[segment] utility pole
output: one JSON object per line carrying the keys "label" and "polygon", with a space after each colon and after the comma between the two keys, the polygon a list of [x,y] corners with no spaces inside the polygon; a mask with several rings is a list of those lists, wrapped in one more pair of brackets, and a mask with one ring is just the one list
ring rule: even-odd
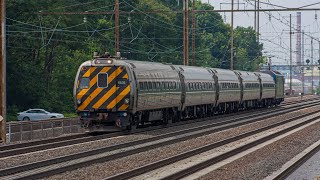
{"label": "utility pole", "polygon": [[298,66],[298,67],[302,64],[301,61],[301,12],[297,12],[297,34],[296,49],[297,54],[296,58],[296,62]]}
{"label": "utility pole", "polygon": [[257,24],[256,26],[257,20],[256,21],[257,16],[257,2],[258,1],[254,0],[254,30],[256,33],[257,27],[256,29]]}
{"label": "utility pole", "polygon": [[196,19],[194,9],[195,11],[195,0],[193,0],[192,16],[192,64],[194,67],[195,63],[195,54],[196,44],[195,40],[196,32],[195,33],[196,29]]}
{"label": "utility pole", "polygon": [[[318,40],[319,46],[319,52],[318,50],[319,54],[318,65],[318,74],[319,72],[318,81],[318,88],[320,88],[320,40]],[[318,95],[319,95],[319,94],[318,93]]]}
{"label": "utility pole", "polygon": [[260,0],[258,0],[257,3],[257,11],[258,9],[257,14],[257,42],[259,42],[259,36],[260,38],[259,34],[260,36],[260,30],[259,25],[260,27],[260,20],[259,22],[260,16],[259,17],[260,13],[260,10],[259,12],[260,8]]}
{"label": "utility pole", "polygon": [[311,69],[312,67],[311,72],[312,73],[311,77],[312,83],[311,81],[312,87],[312,94],[314,94],[314,84],[313,80],[314,66],[313,67],[314,63],[313,48],[313,38],[311,38]]}
{"label": "utility pole", "polygon": [[233,25],[234,27],[233,23],[234,19],[233,15],[234,11],[233,13],[234,9],[234,0],[232,0],[231,7],[231,57],[230,66],[230,70],[231,70],[235,69],[233,68],[234,64],[234,34]]}
{"label": "utility pole", "polygon": [[188,6],[189,8],[188,4],[188,0],[184,0],[183,3],[184,19],[184,65],[188,66]]}
{"label": "utility pole", "polygon": [[289,95],[292,95],[292,22],[291,13],[290,15],[290,91]]}
{"label": "utility pole", "polygon": [[302,66],[302,91],[304,95],[305,91],[304,84],[305,83],[304,70],[304,63],[305,65],[304,56],[304,41],[305,43],[304,36],[304,31],[302,31],[302,51],[301,60],[302,64],[301,62]]}
{"label": "utility pole", "polygon": [[1,0],[0,8],[1,10],[0,14],[1,18],[1,48],[0,71],[0,114],[3,118],[2,122],[0,122],[0,137],[3,143],[7,142],[6,141],[6,36],[5,27],[6,23],[5,19],[6,13],[6,5],[5,0]]}
{"label": "utility pole", "polygon": [[115,55],[117,55],[117,52],[120,52],[119,43],[119,0],[115,0]]}

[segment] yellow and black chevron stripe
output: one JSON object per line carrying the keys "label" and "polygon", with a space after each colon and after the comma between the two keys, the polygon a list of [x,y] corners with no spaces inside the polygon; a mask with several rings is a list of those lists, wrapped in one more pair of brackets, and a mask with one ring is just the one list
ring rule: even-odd
{"label": "yellow and black chevron stripe", "polygon": [[[130,84],[128,78],[129,78],[125,68],[121,66],[103,67],[91,67],[83,71],[79,74],[79,78],[89,77],[90,81],[90,85],[89,89],[84,89],[77,93],[77,99],[81,99],[81,103],[78,107],[78,111],[93,110],[91,109],[100,110],[104,110],[106,109],[116,111],[124,111],[128,110],[129,105],[125,103],[125,98],[129,98],[130,94]],[[108,73],[108,88],[101,88],[97,86],[98,76],[99,73]],[[121,86],[117,83],[119,79],[128,81],[125,86],[121,85]]]}

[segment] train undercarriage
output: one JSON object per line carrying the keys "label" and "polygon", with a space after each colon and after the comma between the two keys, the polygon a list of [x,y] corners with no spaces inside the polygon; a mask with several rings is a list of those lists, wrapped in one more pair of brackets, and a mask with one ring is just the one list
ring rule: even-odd
{"label": "train undercarriage", "polygon": [[199,105],[193,106],[185,107],[183,111],[179,111],[178,107],[161,109],[157,110],[141,111],[131,114],[125,111],[123,112],[104,112],[100,111],[92,112],[80,112],[81,118],[81,125],[89,132],[108,132],[128,130],[143,128],[151,126],[160,125],[165,125],[182,121],[195,119],[199,119],[216,115],[223,114],[227,114],[250,109],[264,108],[276,106],[280,104],[282,100],[280,99],[273,99],[265,99],[261,101],[254,100],[250,101],[244,101],[243,103],[235,102],[219,103],[218,105],[212,104]]}

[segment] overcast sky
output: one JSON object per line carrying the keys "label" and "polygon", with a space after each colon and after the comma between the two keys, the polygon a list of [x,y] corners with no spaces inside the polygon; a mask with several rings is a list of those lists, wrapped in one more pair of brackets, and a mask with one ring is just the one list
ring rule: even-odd
{"label": "overcast sky", "polygon": [[[267,12],[268,13],[260,12],[260,25],[261,41],[264,45],[264,54],[272,56],[272,64],[288,64],[290,59],[289,26],[290,13],[292,14],[292,24],[293,28],[297,28],[297,23],[296,12]],[[305,33],[319,39],[320,24],[319,22],[320,16],[320,12],[312,11],[302,11],[302,29]],[[287,7],[291,8],[304,6],[320,2],[319,0],[260,0],[261,2],[270,3],[275,5]],[[254,12],[240,12],[234,14],[234,18],[235,26],[254,26]],[[203,3],[209,3],[214,6],[216,10],[221,9],[231,9],[231,5],[222,3],[231,3],[231,0],[201,0]],[[243,0],[234,0],[235,4],[235,9],[239,9],[236,3],[240,2],[239,7],[241,9],[255,9],[250,3],[254,4],[254,0],[247,1]],[[310,59],[311,55],[311,39],[307,36],[305,36],[305,59]],[[293,53],[293,62],[296,63],[296,34],[294,34],[292,43]],[[319,43],[314,41],[314,60],[319,59]],[[227,23],[230,23],[230,13],[220,13]],[[261,9],[267,9],[280,8],[274,6],[262,4],[260,6]],[[306,8],[320,8],[320,4],[310,6]],[[273,14],[269,20],[269,13]],[[281,19],[281,22],[277,19]]]}

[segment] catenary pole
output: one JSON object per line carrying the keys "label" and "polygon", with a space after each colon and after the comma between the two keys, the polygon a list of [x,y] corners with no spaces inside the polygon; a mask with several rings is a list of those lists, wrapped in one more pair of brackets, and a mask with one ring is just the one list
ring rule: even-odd
{"label": "catenary pole", "polygon": [[314,65],[313,67],[314,63],[314,58],[313,49],[314,51],[313,44],[313,38],[311,38],[311,66],[312,64],[311,69],[312,67],[311,72],[311,79],[312,83],[311,81],[312,91],[311,91],[313,95],[314,93],[314,81],[313,83],[314,80],[313,75],[314,77],[313,73],[314,75]]}
{"label": "catenary pole", "polygon": [[195,63],[195,55],[196,43],[195,45],[196,41],[195,43],[196,29],[196,19],[194,11],[195,9],[195,0],[193,0],[192,16],[192,64],[194,67]]}
{"label": "catenary pole", "polygon": [[116,56],[117,52],[120,52],[119,43],[119,0],[115,0],[115,54]]}
{"label": "catenary pole", "polygon": [[260,10],[259,12],[260,6],[260,0],[258,0],[257,3],[257,11],[258,9],[257,14],[257,42],[259,42],[260,32]]}
{"label": "catenary pole", "polygon": [[6,5],[5,0],[1,0],[1,8],[0,6],[1,12],[1,48],[0,71],[0,114],[3,118],[3,119],[0,123],[0,130],[1,138],[2,142],[6,143],[6,35],[5,28],[6,20],[5,22],[6,9]]}
{"label": "catenary pole", "polygon": [[183,2],[184,18],[184,29],[183,27],[184,31],[184,65],[188,66],[188,11],[189,13],[188,6],[189,8],[188,3],[189,0],[184,0]]}
{"label": "catenary pole", "polygon": [[289,95],[292,95],[292,18],[290,13],[290,91]]}
{"label": "catenary pole", "polygon": [[234,19],[233,15],[234,5],[234,0],[232,0],[231,9],[231,55],[230,66],[230,70],[233,70],[234,64],[234,32],[233,28],[234,24],[233,23]]}

